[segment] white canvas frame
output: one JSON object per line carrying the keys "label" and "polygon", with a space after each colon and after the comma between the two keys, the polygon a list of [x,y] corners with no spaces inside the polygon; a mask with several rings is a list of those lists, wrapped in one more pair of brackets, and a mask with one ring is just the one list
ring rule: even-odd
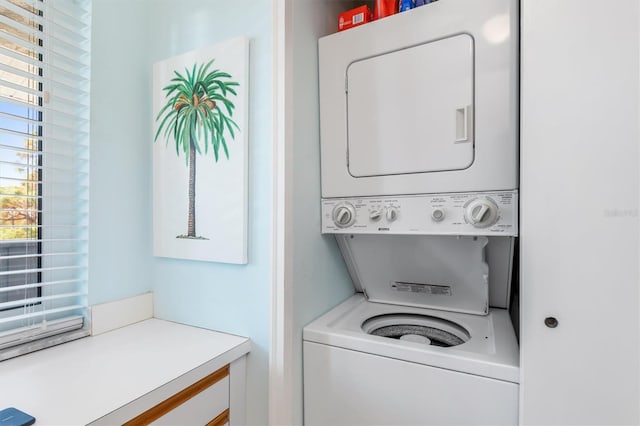
{"label": "white canvas frame", "polygon": [[229,149],[229,160],[221,149],[219,160],[215,162],[212,150],[197,155],[196,168],[196,233],[199,239],[175,238],[186,233],[188,208],[188,168],[185,161],[185,154],[176,155],[175,140],[170,136],[164,138],[164,130],[153,144],[153,256],[241,264],[247,264],[248,144],[249,40],[241,37],[185,53],[156,63],[153,67],[153,121],[154,137],[160,123],[156,118],[166,100],[164,88],[169,84],[176,70],[184,75],[185,68],[191,70],[194,64],[203,64],[215,59],[212,68],[219,69],[231,75],[233,80],[239,83],[236,96],[229,95],[235,106],[232,118],[239,126],[234,138],[227,134],[227,145]]}

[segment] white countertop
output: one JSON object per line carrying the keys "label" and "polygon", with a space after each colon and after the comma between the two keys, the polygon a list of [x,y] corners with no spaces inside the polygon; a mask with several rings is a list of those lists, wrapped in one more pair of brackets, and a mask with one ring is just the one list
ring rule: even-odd
{"label": "white countertop", "polygon": [[111,412],[204,364],[213,360],[217,369],[246,354],[250,349],[250,341],[246,338],[155,319],[151,319],[99,335],[82,339],[5,361],[0,363],[0,408],[15,407],[35,417],[37,426],[46,425],[56,426],[85,425]]}

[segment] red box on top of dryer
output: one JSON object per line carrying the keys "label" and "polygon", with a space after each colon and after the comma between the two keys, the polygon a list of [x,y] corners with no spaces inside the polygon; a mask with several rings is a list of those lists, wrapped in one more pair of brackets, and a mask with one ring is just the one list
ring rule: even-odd
{"label": "red box on top of dryer", "polygon": [[365,5],[346,11],[340,14],[338,20],[338,30],[341,31],[372,21],[373,16],[371,11],[369,7]]}

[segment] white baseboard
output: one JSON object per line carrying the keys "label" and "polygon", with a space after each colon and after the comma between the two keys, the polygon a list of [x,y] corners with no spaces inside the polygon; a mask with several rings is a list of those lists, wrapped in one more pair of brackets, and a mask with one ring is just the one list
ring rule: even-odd
{"label": "white baseboard", "polygon": [[91,306],[91,335],[97,335],[138,322],[148,319],[153,318],[153,293],[150,292],[128,298],[106,303]]}

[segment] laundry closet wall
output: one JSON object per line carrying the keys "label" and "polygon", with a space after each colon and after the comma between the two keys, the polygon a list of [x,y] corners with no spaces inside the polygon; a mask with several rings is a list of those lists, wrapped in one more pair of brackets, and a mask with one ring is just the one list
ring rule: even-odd
{"label": "laundry closet wall", "polygon": [[[304,326],[354,293],[353,286],[333,236],[320,234],[320,155],[319,132],[318,38],[336,32],[338,13],[360,4],[348,0],[276,0],[276,14],[278,18],[275,54],[277,78],[280,82],[275,95],[281,103],[283,115],[277,118],[282,129],[277,148],[279,159],[286,159],[277,166],[281,185],[278,189],[278,213],[284,217],[277,232],[284,251],[277,254],[283,274],[276,281],[275,290],[278,313],[283,318],[282,331],[274,326],[274,340],[277,344],[272,363],[271,403],[270,420],[274,424],[302,424],[303,403],[302,398],[302,330]],[[278,387],[280,379],[284,388]]]}
{"label": "laundry closet wall", "polygon": [[[271,43],[272,29],[272,5],[270,0],[204,1],[200,0],[93,0],[92,153],[91,249],[91,303],[98,303],[118,299],[150,290],[154,291],[155,317],[249,337],[253,345],[248,361],[247,382],[247,423],[252,424],[267,424],[267,389],[271,291],[272,99]],[[249,181],[248,266],[157,258],[152,256],[152,149],[153,145],[151,101],[152,63],[194,49],[211,45],[238,36],[250,38]]]}

